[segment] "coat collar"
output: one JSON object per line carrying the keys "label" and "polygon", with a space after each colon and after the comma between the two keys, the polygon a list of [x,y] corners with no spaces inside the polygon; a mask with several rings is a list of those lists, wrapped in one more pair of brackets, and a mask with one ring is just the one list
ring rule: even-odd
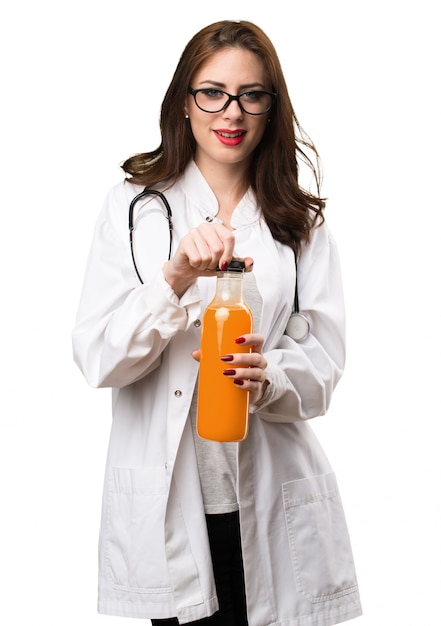
{"label": "coat collar", "polygon": [[[187,167],[180,182],[181,187],[193,206],[195,206],[205,220],[215,219],[219,209],[216,197],[193,159]],[[260,220],[260,211],[256,205],[255,195],[250,186],[234,210],[231,221],[231,224],[234,229],[244,228]]]}

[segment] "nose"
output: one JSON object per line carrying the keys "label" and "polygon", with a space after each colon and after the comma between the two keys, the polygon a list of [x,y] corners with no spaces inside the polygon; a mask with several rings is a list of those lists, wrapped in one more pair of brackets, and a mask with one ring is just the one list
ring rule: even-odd
{"label": "nose", "polygon": [[240,109],[239,101],[235,99],[236,100],[231,100],[227,107],[223,110],[223,116],[228,119],[229,118],[242,118],[243,116],[243,112],[241,108]]}

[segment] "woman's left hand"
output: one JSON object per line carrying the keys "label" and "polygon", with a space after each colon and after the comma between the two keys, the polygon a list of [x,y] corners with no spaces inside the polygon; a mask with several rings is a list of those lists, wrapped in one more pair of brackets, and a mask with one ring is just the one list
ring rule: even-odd
{"label": "woman's left hand", "polygon": [[[267,366],[267,362],[262,353],[264,338],[262,335],[255,333],[249,333],[237,338],[236,343],[242,346],[250,346],[251,352],[239,352],[221,356],[221,360],[225,363],[226,366],[223,373],[226,377],[231,378],[234,383],[242,389],[250,392],[250,403],[256,403],[261,399],[268,383],[265,370]],[[192,354],[196,360],[200,361],[200,350],[195,350]]]}

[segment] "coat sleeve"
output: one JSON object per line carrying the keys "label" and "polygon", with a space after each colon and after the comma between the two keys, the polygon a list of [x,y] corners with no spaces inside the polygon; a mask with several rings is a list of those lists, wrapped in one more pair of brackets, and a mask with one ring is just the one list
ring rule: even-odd
{"label": "coat sleeve", "polygon": [[303,249],[298,263],[297,276],[301,313],[307,317],[312,328],[308,338],[298,343],[286,334],[282,335],[275,346],[264,354],[268,362],[267,377],[269,384],[261,401],[257,404],[251,406],[251,410],[264,420],[278,422],[290,422],[307,419],[325,414],[329,407],[333,391],[343,372],[345,361],[345,311],[339,257],[335,242],[326,224],[313,229],[310,243]]}
{"label": "coat sleeve", "polygon": [[[138,380],[156,368],[160,364],[163,351],[173,336],[181,330],[186,330],[199,313],[200,301],[199,291],[196,285],[190,288],[180,301],[164,278],[160,264],[143,285],[139,282],[132,264],[128,234],[127,215],[130,197],[122,184],[110,191],[97,222],[87,263],[83,287],[75,325],[72,334],[74,360],[92,387],[123,387]],[[149,243],[154,251],[154,235]]]}

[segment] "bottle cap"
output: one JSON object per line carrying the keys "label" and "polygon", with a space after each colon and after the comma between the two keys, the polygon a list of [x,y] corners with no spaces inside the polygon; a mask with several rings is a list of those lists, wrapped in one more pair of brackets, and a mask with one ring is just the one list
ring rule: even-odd
{"label": "bottle cap", "polygon": [[225,271],[230,272],[244,272],[245,268],[245,262],[240,260],[236,260],[235,259],[231,260],[228,266]]}

